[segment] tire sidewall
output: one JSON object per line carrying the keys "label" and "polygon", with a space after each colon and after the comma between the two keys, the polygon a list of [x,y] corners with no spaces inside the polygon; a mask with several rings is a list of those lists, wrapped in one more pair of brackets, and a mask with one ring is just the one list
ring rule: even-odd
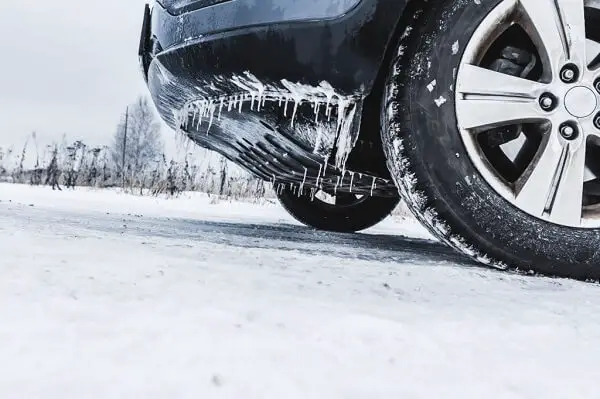
{"label": "tire sidewall", "polygon": [[600,243],[600,229],[576,229],[549,223],[523,212],[504,199],[485,181],[469,158],[457,126],[454,86],[462,54],[475,30],[487,15],[501,0],[440,2],[426,11],[418,28],[413,29],[409,38],[399,45],[399,56],[394,62],[387,89],[386,109],[383,116],[384,138],[389,146],[398,138],[402,139],[403,154],[388,148],[389,167],[398,185],[403,183],[397,179],[412,172],[416,179],[416,189],[423,194],[427,207],[433,208],[442,220],[447,221],[451,230],[448,234],[456,234],[491,256],[518,268],[527,268],[547,274],[586,278],[600,278],[600,257],[597,249]]}

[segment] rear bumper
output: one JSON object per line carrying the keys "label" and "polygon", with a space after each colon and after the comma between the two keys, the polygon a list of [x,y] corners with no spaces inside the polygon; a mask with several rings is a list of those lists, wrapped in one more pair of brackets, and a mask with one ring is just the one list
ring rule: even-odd
{"label": "rear bumper", "polygon": [[[332,2],[320,0],[232,0],[221,4],[174,16],[157,3],[151,11],[147,8],[140,46],[140,59],[151,95],[160,115],[171,128],[184,132],[195,142],[207,148],[217,151],[263,178],[281,178],[286,181],[298,180],[311,186],[328,185],[335,189],[344,182],[344,174],[336,175],[331,167],[345,168],[345,161],[357,140],[362,102],[371,89],[399,14],[404,6],[404,0],[341,0]],[[390,196],[395,188],[368,175],[353,177],[347,178],[367,192],[377,191]],[[286,164],[286,158],[292,151],[302,155],[297,164]],[[272,170],[268,162],[276,160],[283,168]],[[278,144],[271,140],[272,136],[284,140]],[[250,152],[262,147],[261,156]],[[322,181],[326,171],[331,181]]]}

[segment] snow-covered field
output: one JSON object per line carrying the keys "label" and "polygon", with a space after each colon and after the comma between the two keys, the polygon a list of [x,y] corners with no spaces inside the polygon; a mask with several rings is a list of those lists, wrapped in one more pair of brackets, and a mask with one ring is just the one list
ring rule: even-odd
{"label": "snow-covered field", "polygon": [[277,206],[222,202],[214,205],[202,195],[171,200],[126,195],[111,191],[54,192],[48,189],[2,184],[0,192],[0,398],[202,398],[302,398],[600,398],[600,287],[572,281],[518,276],[475,267],[436,242],[412,220],[389,220],[366,234],[348,235],[316,232],[298,225]]}

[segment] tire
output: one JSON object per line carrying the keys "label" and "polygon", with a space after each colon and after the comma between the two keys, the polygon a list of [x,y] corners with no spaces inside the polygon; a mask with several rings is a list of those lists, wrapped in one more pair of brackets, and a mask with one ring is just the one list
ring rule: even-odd
{"label": "tire", "polygon": [[372,227],[386,218],[396,207],[401,199],[390,197],[375,197],[367,196],[357,199],[353,194],[341,194],[336,197],[336,205],[324,201],[307,193],[299,195],[288,189],[277,190],[277,197],[281,204],[291,216],[304,225],[318,229],[327,231],[349,233],[357,232]]}
{"label": "tire", "polygon": [[465,49],[479,26],[502,1],[498,0],[463,1],[440,1],[422,3],[427,6],[412,27],[408,27],[396,47],[396,56],[391,64],[382,101],[381,132],[389,170],[409,208],[431,233],[457,250],[486,265],[502,269],[587,280],[600,280],[600,229],[572,227],[547,221],[526,212],[514,205],[498,192],[478,170],[467,150],[459,128],[455,94],[457,75]]}

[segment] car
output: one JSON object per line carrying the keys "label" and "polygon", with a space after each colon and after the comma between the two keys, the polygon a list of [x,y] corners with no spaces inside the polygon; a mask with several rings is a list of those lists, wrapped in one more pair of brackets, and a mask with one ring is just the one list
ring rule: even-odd
{"label": "car", "polygon": [[164,121],[200,146],[216,151],[260,178],[271,181],[280,201],[292,216],[308,226],[331,231],[354,232],[371,227],[389,215],[402,199],[419,220],[440,240],[472,258],[491,267],[582,279],[600,279],[600,16],[600,0],[161,0],[146,6],[139,51],[140,62],[153,102]]}

